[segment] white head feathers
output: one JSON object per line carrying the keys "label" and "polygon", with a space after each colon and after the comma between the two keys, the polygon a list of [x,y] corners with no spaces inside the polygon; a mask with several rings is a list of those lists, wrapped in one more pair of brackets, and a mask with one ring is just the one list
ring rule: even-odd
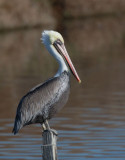
{"label": "white head feathers", "polygon": [[53,44],[57,39],[59,39],[63,42],[61,43],[64,43],[64,40],[61,34],[55,31],[49,30],[51,31],[48,30],[46,30],[42,32],[42,38],[41,39],[42,41],[45,45],[49,43],[49,44]]}

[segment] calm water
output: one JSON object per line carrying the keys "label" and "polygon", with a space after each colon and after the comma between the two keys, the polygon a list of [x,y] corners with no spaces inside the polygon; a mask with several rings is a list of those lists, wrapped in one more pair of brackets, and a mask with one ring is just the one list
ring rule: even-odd
{"label": "calm water", "polygon": [[[50,122],[51,127],[57,130],[59,134],[58,143],[58,157],[60,160],[64,160],[104,159],[106,158],[110,160],[117,159],[125,159],[125,63],[124,46],[119,41],[110,43],[106,41],[99,46],[98,44],[93,46],[91,41],[86,49],[75,46],[75,41],[72,40],[70,45],[69,36],[67,33],[65,44],[72,60],[83,82],[79,85],[76,80],[72,77],[72,85],[70,97],[68,102],[64,109]],[[41,146],[42,144],[41,129],[39,125],[32,125],[24,128],[15,136],[11,133],[15,116],[16,108],[21,97],[32,87],[50,77],[56,72],[57,68],[56,62],[49,55],[39,40],[41,29],[39,30],[21,31],[8,33],[0,36],[1,53],[0,66],[0,135],[0,159],[5,160],[13,159],[14,160],[29,160],[41,160]],[[80,47],[81,40],[84,44],[86,37],[76,42]],[[94,48],[89,51],[89,45]],[[80,34],[84,34],[83,30]],[[106,42],[108,47],[106,49]]]}

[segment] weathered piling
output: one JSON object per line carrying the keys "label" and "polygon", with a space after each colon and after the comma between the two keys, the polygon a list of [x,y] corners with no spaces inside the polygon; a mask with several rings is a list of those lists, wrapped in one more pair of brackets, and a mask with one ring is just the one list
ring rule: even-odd
{"label": "weathered piling", "polygon": [[52,129],[48,129],[50,130],[44,130],[43,134],[42,135],[43,139],[42,152],[42,156],[43,160],[57,160],[57,148],[56,144],[57,140],[57,131]]}

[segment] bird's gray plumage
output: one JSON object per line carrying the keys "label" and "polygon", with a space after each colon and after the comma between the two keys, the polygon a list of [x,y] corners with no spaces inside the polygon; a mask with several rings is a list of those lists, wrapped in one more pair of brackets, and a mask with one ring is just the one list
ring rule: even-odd
{"label": "bird's gray plumage", "polygon": [[69,84],[70,78],[69,73],[66,71],[64,71],[59,77],[55,77],[36,87],[29,91],[21,100],[18,106],[13,131],[15,135],[23,126],[35,123],[38,123],[43,124],[45,120],[51,119],[60,109],[64,106],[68,99],[70,88],[70,82]]}

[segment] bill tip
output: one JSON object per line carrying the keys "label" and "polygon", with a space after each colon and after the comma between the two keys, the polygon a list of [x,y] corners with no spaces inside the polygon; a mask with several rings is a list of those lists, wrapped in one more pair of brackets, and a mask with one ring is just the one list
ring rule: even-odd
{"label": "bill tip", "polygon": [[79,85],[81,82],[81,80],[79,80]]}

